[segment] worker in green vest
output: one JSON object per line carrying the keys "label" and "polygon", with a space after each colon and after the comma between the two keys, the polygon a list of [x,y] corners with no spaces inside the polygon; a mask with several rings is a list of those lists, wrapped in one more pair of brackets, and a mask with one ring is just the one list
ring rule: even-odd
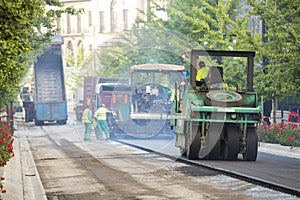
{"label": "worker in green vest", "polygon": [[84,123],[85,127],[84,137],[84,141],[89,141],[91,140],[90,136],[91,138],[92,126],[92,112],[90,108],[90,106],[86,106],[88,107],[84,110],[82,117],[82,123]]}
{"label": "worker in green vest", "polygon": [[110,136],[109,130],[106,119],[106,113],[111,112],[106,108],[105,104],[102,104],[97,110],[95,113],[95,117],[97,120],[98,127],[99,133],[99,139],[103,139],[103,132],[105,135],[105,139],[108,140]]}

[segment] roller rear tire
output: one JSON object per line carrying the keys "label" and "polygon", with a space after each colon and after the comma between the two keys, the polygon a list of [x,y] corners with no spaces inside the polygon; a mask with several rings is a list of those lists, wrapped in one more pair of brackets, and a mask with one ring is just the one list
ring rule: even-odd
{"label": "roller rear tire", "polygon": [[226,159],[232,161],[237,160],[238,155],[239,151],[239,143],[240,139],[239,134],[239,127],[235,126],[228,126],[226,127],[227,139],[227,144]]}
{"label": "roller rear tire", "polygon": [[228,107],[241,106],[242,101],[242,97],[241,95],[237,93],[232,91],[218,90],[211,90],[213,91],[209,91],[206,95],[206,99],[205,101],[206,105],[219,106]]}
{"label": "roller rear tire", "polygon": [[[192,127],[192,141],[190,141],[190,145],[188,146],[189,150],[186,153],[186,154],[187,159],[196,160],[194,159],[199,159],[199,153],[201,144],[201,140],[199,130],[198,132],[199,126],[200,125],[196,123],[195,125],[193,122]],[[190,127],[190,123],[187,123],[187,128],[188,134],[186,134],[186,137],[189,137],[190,133],[189,135]],[[188,141],[188,138],[186,138],[186,141]]]}
{"label": "roller rear tire", "polygon": [[248,127],[247,132],[246,150],[246,151],[243,155],[244,160],[249,161],[256,161],[257,157],[258,147],[258,137],[255,131],[255,127]]}

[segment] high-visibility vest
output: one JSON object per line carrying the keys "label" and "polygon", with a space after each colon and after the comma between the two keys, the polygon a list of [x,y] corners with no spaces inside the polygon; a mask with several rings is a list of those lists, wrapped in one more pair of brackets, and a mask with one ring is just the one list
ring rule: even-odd
{"label": "high-visibility vest", "polygon": [[90,123],[93,121],[91,119],[93,118],[91,116],[92,114],[90,109],[85,109],[82,116],[82,123]]}
{"label": "high-visibility vest", "polygon": [[95,113],[95,117],[99,120],[106,120],[106,113],[110,111],[109,110],[103,107],[100,107]]}
{"label": "high-visibility vest", "polygon": [[207,67],[203,67],[201,68],[197,71],[196,80],[197,81],[199,81],[204,78],[208,75],[208,72],[209,68]]}

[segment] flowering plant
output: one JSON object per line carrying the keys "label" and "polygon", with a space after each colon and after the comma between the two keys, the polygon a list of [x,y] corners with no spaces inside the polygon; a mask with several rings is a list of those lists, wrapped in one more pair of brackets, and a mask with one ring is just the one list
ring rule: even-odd
{"label": "flowering plant", "polygon": [[299,129],[297,124],[290,123],[286,123],[282,122],[283,123],[268,125],[264,123],[258,127],[258,133],[259,141],[270,143],[275,143],[283,145],[290,146],[300,147],[300,129]]}
{"label": "flowering plant", "polygon": [[[0,166],[2,166],[6,165],[10,158],[14,156],[13,147],[13,143],[14,139],[11,134],[11,129],[9,125],[5,123],[0,122]],[[7,191],[3,188],[3,184],[2,182],[4,179],[4,177],[1,177],[0,182],[0,190],[3,194],[4,193]],[[1,195],[0,198],[1,200]]]}
{"label": "flowering plant", "polygon": [[10,158],[14,156],[13,149],[13,143],[14,139],[11,134],[11,129],[9,125],[5,123],[0,123],[0,166],[4,166],[8,162]]}

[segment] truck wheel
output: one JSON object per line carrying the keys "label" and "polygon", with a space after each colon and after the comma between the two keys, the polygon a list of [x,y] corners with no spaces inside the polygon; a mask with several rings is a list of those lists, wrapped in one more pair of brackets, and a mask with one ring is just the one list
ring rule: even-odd
{"label": "truck wheel", "polygon": [[36,126],[40,126],[44,124],[44,122],[43,121],[35,120],[35,124]]}
{"label": "truck wheel", "polygon": [[25,122],[29,122],[29,115],[26,109],[25,111]]}
{"label": "truck wheel", "polygon": [[227,146],[225,158],[228,160],[237,160],[238,155],[239,151],[239,144],[240,140],[239,133],[239,127],[237,126],[228,126],[227,124],[226,128],[227,140]]}
{"label": "truck wheel", "polygon": [[56,122],[58,123],[57,124],[61,125],[65,125],[66,124],[66,120],[60,120]]}
{"label": "truck wheel", "polygon": [[[189,137],[190,134],[192,134],[192,141],[190,141],[189,150],[188,152],[187,150],[187,159],[199,159],[199,153],[201,144],[201,140],[199,130],[198,132],[199,124],[197,123],[193,123],[192,126],[192,133],[189,133],[190,131],[189,126],[187,126],[188,130],[187,135],[185,136]],[[187,124],[189,124],[188,122]]]}
{"label": "truck wheel", "polygon": [[214,91],[209,91],[206,95],[206,99],[205,101],[206,105],[219,106],[225,106],[229,107],[236,106],[240,106],[242,102],[242,97],[241,95],[237,93],[232,91],[218,90],[212,90]]}
{"label": "truck wheel", "polygon": [[255,127],[248,127],[247,131],[246,146],[246,151],[243,155],[244,160],[249,161],[256,161],[257,157],[258,145],[258,136],[257,136],[255,131]]}
{"label": "truck wheel", "polygon": [[184,126],[185,142],[185,146],[184,148],[180,147],[180,152],[181,156],[183,156],[187,158],[187,152],[188,140],[189,126],[188,122],[184,122]]}

